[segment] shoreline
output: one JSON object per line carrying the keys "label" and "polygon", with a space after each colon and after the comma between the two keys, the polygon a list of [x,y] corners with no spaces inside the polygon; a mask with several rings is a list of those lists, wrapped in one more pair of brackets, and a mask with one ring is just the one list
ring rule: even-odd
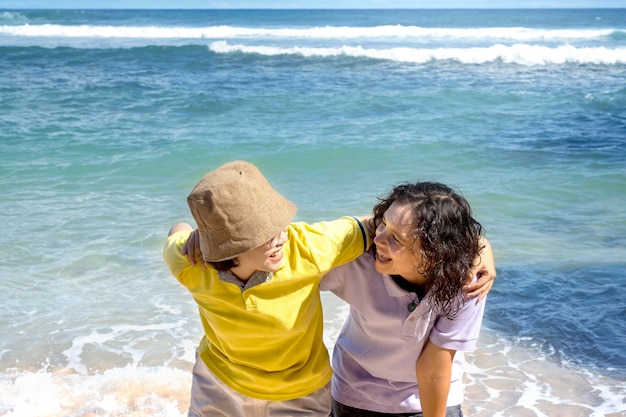
{"label": "shoreline", "polygon": [[[465,354],[467,359],[465,378],[465,400],[462,406],[464,414],[474,417],[626,417],[626,379],[614,378],[577,369],[564,367],[525,346],[512,344],[488,329],[483,329],[476,350]],[[121,365],[106,370],[79,372],[69,366],[48,365],[38,370],[10,367],[0,374],[0,415],[10,417],[60,417],[68,415],[80,417],[125,415],[131,417],[182,417],[186,415],[190,393],[192,364],[189,358],[181,358],[176,366],[147,366]],[[338,306],[337,314],[325,326],[330,337],[341,329],[343,306]],[[327,345],[331,351],[331,340],[326,340]]]}
{"label": "shoreline", "polygon": [[626,417],[626,380],[592,373],[584,370],[564,367],[525,346],[511,344],[499,339],[497,335],[488,329],[483,329],[476,350],[466,353],[467,367],[464,379],[465,383],[465,401],[463,407],[465,413],[475,417]]}

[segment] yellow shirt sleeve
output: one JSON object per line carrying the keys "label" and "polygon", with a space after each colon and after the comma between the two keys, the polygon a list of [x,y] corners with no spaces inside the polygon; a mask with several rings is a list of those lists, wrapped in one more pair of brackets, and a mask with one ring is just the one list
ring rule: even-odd
{"label": "yellow shirt sleeve", "polygon": [[173,276],[182,283],[185,284],[181,279],[181,274],[182,270],[190,265],[187,257],[182,255],[181,251],[190,235],[190,231],[182,230],[169,235],[164,246],[163,255],[164,260]]}
{"label": "yellow shirt sleeve", "polygon": [[[293,253],[296,256],[309,259],[312,265],[316,266],[318,273],[325,274],[333,268],[352,261],[362,254],[371,244],[367,229],[356,217],[343,217],[337,220],[320,222],[311,224],[301,223],[293,223],[290,231],[294,234],[293,239],[298,247]],[[292,262],[297,263],[297,259],[292,259]]]}

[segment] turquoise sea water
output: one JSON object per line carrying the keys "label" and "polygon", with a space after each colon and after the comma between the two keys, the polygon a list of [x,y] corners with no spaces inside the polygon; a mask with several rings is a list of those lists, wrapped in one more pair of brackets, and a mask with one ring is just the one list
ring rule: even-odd
{"label": "turquoise sea water", "polygon": [[[193,301],[169,274],[161,258],[161,245],[169,227],[179,220],[192,221],[184,199],[201,175],[229,160],[245,159],[257,164],[275,186],[300,207],[297,220],[314,221],[349,214],[365,214],[392,185],[405,180],[437,180],[458,188],[469,199],[497,254],[498,278],[486,304],[485,328],[477,349],[470,357],[466,414],[477,416],[626,416],[626,83],[626,10],[572,10],[198,11],[0,11],[0,253],[0,333],[0,416],[184,415],[187,406],[191,364],[201,331]],[[325,294],[328,348],[346,316],[345,306]]]}

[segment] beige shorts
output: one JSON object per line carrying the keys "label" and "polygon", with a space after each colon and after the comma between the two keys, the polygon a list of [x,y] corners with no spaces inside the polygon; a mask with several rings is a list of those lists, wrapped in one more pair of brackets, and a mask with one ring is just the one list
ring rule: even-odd
{"label": "beige shorts", "polygon": [[213,375],[196,352],[196,360],[193,370],[193,376],[190,407],[188,413],[188,417],[206,417],[210,416],[237,417],[273,417],[277,416],[286,417],[302,416],[313,417],[329,417],[331,410],[331,404],[330,383],[310,395],[287,401],[270,401],[251,398],[232,390]]}

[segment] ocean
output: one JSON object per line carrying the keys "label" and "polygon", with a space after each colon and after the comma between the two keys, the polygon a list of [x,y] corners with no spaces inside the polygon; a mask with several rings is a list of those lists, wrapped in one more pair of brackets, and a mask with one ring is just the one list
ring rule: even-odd
{"label": "ocean", "polygon": [[[242,159],[255,163],[277,189],[300,207],[296,219],[307,222],[369,213],[378,198],[402,181],[430,180],[444,182],[464,193],[494,248],[499,273],[486,305],[484,326],[476,350],[468,354],[465,415],[479,417],[626,417],[626,9],[464,10],[0,10],[0,294],[0,416],[186,416],[194,351],[202,335],[194,301],[169,273],[160,254],[168,229],[178,221],[193,222],[185,198],[202,175],[227,161]],[[348,308],[330,294],[324,294],[326,346],[331,350]]]}

